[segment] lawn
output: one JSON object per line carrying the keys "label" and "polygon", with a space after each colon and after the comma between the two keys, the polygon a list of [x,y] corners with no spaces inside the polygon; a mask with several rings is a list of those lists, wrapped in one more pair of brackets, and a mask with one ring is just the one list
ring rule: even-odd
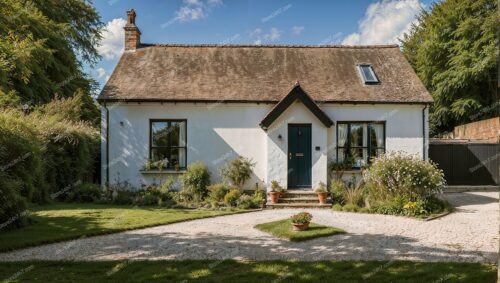
{"label": "lawn", "polygon": [[285,219],[256,225],[255,228],[260,230],[271,234],[276,237],[290,240],[295,242],[308,240],[316,238],[321,237],[329,236],[337,234],[345,233],[346,232],[338,228],[327,226],[320,225],[315,223],[310,223],[308,230],[304,231],[293,231],[291,219]]}
{"label": "lawn", "polygon": [[241,210],[230,210],[222,211],[195,209],[178,209],[156,208],[124,206],[93,204],[55,204],[53,205],[41,206],[32,208],[31,218],[33,223],[23,228],[14,230],[0,231],[0,251],[3,251],[78,238],[103,234],[113,233],[128,230],[203,218],[232,214],[242,212]]}
{"label": "lawn", "polygon": [[355,282],[396,282],[400,283],[419,282],[454,282],[481,283],[496,282],[496,266],[487,264],[471,263],[421,263],[396,261],[392,262],[362,261],[352,261],[334,262],[330,261],[308,262],[275,261],[261,262],[241,262],[229,261],[148,261],[94,262],[30,262],[0,263],[0,280],[15,282],[187,282],[340,282],[344,283]]}

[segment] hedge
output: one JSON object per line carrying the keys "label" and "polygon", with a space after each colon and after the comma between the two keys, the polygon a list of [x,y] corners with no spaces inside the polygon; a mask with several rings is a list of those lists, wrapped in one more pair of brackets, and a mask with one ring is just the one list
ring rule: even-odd
{"label": "hedge", "polygon": [[[88,122],[70,120],[64,115],[53,115],[41,108],[27,115],[17,110],[0,110],[0,191],[4,205],[0,208],[0,224],[13,222],[8,226],[18,226],[22,223],[22,219],[14,221],[12,215],[21,215],[26,206],[26,201],[30,202],[43,203],[55,198],[65,198],[67,192],[77,184],[88,181],[94,171],[94,165],[99,153],[99,133],[97,128]],[[77,100],[60,100],[55,102],[62,113],[66,109],[74,109],[73,104],[81,102]],[[54,109],[54,105],[48,103],[47,108]]]}

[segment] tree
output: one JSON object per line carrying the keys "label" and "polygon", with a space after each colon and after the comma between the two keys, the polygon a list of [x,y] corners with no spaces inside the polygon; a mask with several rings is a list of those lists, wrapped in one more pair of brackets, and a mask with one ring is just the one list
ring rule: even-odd
{"label": "tree", "polygon": [[403,53],[409,61],[426,87],[431,93],[434,99],[434,103],[431,107],[430,121],[432,135],[450,130],[456,125],[486,118],[497,114],[497,110],[498,44],[498,28],[499,20],[496,0],[444,0],[433,5],[430,11],[423,11],[418,17],[416,22],[401,41]]}
{"label": "tree", "polygon": [[92,65],[100,59],[95,47],[101,38],[101,30],[103,25],[98,14],[90,2],[82,0],[4,0],[0,6],[0,106],[17,106],[21,103],[29,103],[35,105],[47,103],[56,97],[63,98],[72,97],[75,93],[82,92],[88,95],[97,84],[83,72],[82,67],[84,63]]}

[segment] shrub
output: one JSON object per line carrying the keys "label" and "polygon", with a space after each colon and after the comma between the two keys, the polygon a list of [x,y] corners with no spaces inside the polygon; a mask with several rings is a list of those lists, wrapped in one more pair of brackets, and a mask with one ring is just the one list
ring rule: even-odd
{"label": "shrub", "polygon": [[231,206],[235,206],[237,205],[237,201],[241,195],[240,191],[237,189],[231,189],[224,197],[224,203]]}
{"label": "shrub", "polygon": [[115,191],[113,197],[112,202],[113,204],[122,205],[130,205],[134,203],[134,200],[136,193],[135,193],[131,191]]}
{"label": "shrub", "polygon": [[193,163],[188,166],[187,170],[181,178],[183,185],[183,193],[191,199],[197,202],[201,201],[207,194],[207,187],[210,182],[210,176],[207,167],[200,161],[198,161]]}
{"label": "shrub", "polygon": [[404,214],[404,210],[403,208],[407,201],[403,198],[399,197],[394,197],[393,199],[389,199],[384,201],[379,201],[374,204],[372,208],[373,211],[377,213],[391,215],[399,215]]}
{"label": "shrub", "polygon": [[244,183],[251,177],[255,163],[251,162],[253,160],[240,156],[239,157],[231,161],[220,169],[220,174],[224,181],[231,181],[231,184],[240,188],[243,188]]}
{"label": "shrub", "polygon": [[347,205],[349,205],[362,206],[364,201],[364,192],[362,184],[357,184],[357,185],[346,188],[343,192],[342,197],[346,204]]}
{"label": "shrub", "polygon": [[252,195],[246,195],[244,194],[240,196],[237,202],[237,206],[240,208],[245,209],[253,209],[261,207],[262,204],[265,196],[265,194],[264,190],[260,189],[256,189]]}
{"label": "shrub", "polygon": [[98,184],[86,183],[81,183],[83,184],[79,184],[67,195],[69,196],[65,199],[68,201],[81,202],[93,202],[97,201],[101,198],[101,194],[102,192]]}
{"label": "shrub", "polygon": [[271,182],[271,192],[282,192],[286,190],[280,185],[278,181],[274,180],[272,181]]}
{"label": "shrub", "polygon": [[165,193],[169,193],[173,190],[176,183],[175,179],[171,176],[170,176],[164,181],[159,188],[160,192]]}
{"label": "shrub", "polygon": [[263,204],[265,197],[265,191],[262,189],[259,188],[255,190],[253,194],[254,203],[256,204],[256,208],[261,206]]}
{"label": "shrub", "polygon": [[246,209],[255,208],[257,207],[252,196],[243,194],[239,197],[237,201],[237,206],[242,209]]}
{"label": "shrub", "polygon": [[224,184],[218,183],[220,184],[214,184],[208,187],[208,191],[209,191],[208,195],[208,199],[211,201],[218,202],[223,202],[224,200],[225,195],[229,192],[230,188]]}
{"label": "shrub", "polygon": [[435,164],[430,161],[425,161],[415,156],[411,156],[400,153],[395,153],[391,154],[385,154],[375,158],[371,167],[364,171],[364,179],[371,189],[370,194],[375,200],[384,200],[391,199],[395,197],[406,198],[411,201],[422,200],[441,192],[442,188],[445,183],[443,172],[437,168]]}
{"label": "shrub", "polygon": [[9,180],[4,176],[5,174],[0,171],[0,230],[5,229],[22,227],[26,224],[26,220],[27,204],[26,199],[19,194],[21,186],[20,182],[17,182]]}
{"label": "shrub", "polygon": [[343,204],[345,202],[344,198],[343,198],[346,187],[345,183],[341,180],[332,180],[330,186],[330,192],[332,199],[333,203]]}
{"label": "shrub", "polygon": [[296,214],[291,217],[292,223],[299,224],[303,224],[310,223],[312,219],[312,214],[311,214],[307,212],[301,212],[297,214]]}
{"label": "shrub", "polygon": [[162,201],[159,195],[155,192],[150,190],[149,191],[145,190],[147,191],[142,191],[140,192],[134,197],[133,204],[137,205],[150,206],[155,205],[159,205],[163,202]]}
{"label": "shrub", "polygon": [[15,111],[2,111],[0,114],[0,169],[3,173],[0,177],[0,181],[6,186],[17,187],[14,193],[19,194],[27,200],[32,202],[43,203],[48,201],[49,189],[44,172],[45,166],[43,159],[43,153],[44,141],[40,139],[37,129],[27,121],[23,120],[19,113]]}
{"label": "shrub", "polygon": [[326,185],[322,182],[320,182],[318,186],[315,190],[316,193],[322,193],[327,192]]}

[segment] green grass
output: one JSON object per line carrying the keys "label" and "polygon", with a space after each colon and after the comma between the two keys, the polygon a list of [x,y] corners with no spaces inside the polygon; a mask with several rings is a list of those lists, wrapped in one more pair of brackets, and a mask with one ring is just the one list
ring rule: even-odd
{"label": "green grass", "polygon": [[242,212],[241,210],[230,210],[222,211],[195,209],[178,209],[156,208],[92,204],[56,204],[44,206],[34,207],[30,217],[32,223],[20,229],[0,231],[0,251],[3,251],[72,239],[103,234],[114,233],[122,231],[203,218],[232,214]]}
{"label": "green grass", "polygon": [[302,231],[294,231],[292,225],[291,219],[286,219],[277,221],[260,224],[256,225],[255,228],[260,230],[271,234],[274,236],[296,242],[308,240],[321,237],[329,236],[337,234],[344,233],[346,232],[338,228],[326,226],[318,225],[320,224],[310,223],[308,230]]}
{"label": "green grass", "polygon": [[212,261],[114,261],[112,262],[28,262],[0,263],[0,280],[15,279],[10,282],[165,282],[298,282],[340,282],[344,283],[365,282],[396,282],[400,283],[429,282],[448,282],[481,283],[496,282],[496,266],[488,264],[470,263],[429,263],[400,261],[388,262],[366,261],[347,261],[335,262],[329,261],[307,262],[278,261],[258,262]]}

